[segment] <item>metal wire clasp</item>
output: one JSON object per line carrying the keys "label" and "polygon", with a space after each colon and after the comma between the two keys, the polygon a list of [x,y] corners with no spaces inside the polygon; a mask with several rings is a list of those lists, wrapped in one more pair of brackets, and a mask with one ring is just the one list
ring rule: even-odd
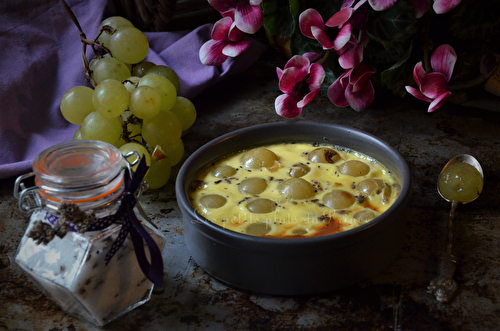
{"label": "metal wire clasp", "polygon": [[28,212],[43,206],[42,201],[38,193],[38,189],[42,186],[32,186],[27,189],[23,181],[36,175],[32,172],[18,177],[15,182],[14,189],[14,196],[18,201],[18,206],[21,211]]}

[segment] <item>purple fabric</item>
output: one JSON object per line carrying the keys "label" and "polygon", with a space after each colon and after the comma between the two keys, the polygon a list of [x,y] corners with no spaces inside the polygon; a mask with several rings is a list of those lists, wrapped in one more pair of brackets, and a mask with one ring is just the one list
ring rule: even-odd
{"label": "purple fabric", "polygon": [[[1,0],[0,6],[0,179],[19,175],[31,171],[32,162],[37,155],[46,148],[58,143],[71,140],[77,127],[67,122],[60,113],[59,104],[61,97],[69,88],[79,85],[91,86],[84,79],[82,60],[82,46],[78,30],[57,0]],[[204,25],[192,31],[174,32],[146,32],[150,43],[150,50],[146,60],[171,67],[177,72],[181,81],[179,95],[192,99],[205,89],[246,70],[258,59],[265,49],[264,45],[252,39],[250,49],[238,58],[228,60],[221,67],[211,67],[202,65],[199,60],[198,51],[202,44],[210,38],[211,25]],[[111,0],[67,0],[87,37],[92,40],[97,34],[98,26],[103,19],[116,14]],[[92,51],[87,46],[87,56]]]}

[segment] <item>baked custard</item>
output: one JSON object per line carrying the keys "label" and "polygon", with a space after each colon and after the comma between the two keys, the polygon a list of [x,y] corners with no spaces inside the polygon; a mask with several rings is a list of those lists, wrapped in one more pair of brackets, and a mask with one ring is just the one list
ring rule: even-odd
{"label": "baked custard", "polygon": [[305,143],[282,143],[245,150],[216,161],[205,168],[191,185],[190,194],[191,203],[198,212],[210,221],[220,226],[234,231],[251,235],[278,238],[301,238],[327,235],[351,229],[368,222],[387,210],[396,199],[400,191],[399,183],[385,166],[369,156],[340,146]]}

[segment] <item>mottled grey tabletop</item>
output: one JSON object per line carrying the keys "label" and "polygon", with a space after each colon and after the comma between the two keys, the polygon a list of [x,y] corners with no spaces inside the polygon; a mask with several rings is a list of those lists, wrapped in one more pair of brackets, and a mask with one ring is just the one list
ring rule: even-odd
{"label": "mottled grey tabletop", "polygon": [[[379,94],[372,108],[361,113],[333,106],[326,97],[316,98],[295,121],[317,121],[347,125],[376,135],[395,147],[409,163],[413,178],[413,191],[408,217],[409,229],[404,247],[398,259],[379,275],[347,288],[319,295],[296,297],[274,297],[237,290],[214,279],[202,270],[191,257],[185,246],[181,216],[175,197],[173,182],[159,190],[146,192],[142,199],[143,206],[168,239],[163,253],[166,275],[165,287],[157,291],[149,302],[103,328],[107,330],[417,330],[500,330],[500,224],[498,202],[500,187],[500,112],[461,107],[449,103],[434,113],[427,113],[425,103],[408,98],[401,100]],[[63,313],[28,281],[14,261],[15,253],[29,216],[19,211],[12,193],[14,179],[0,180],[0,330],[95,330],[99,329]],[[198,119],[184,139],[187,156],[215,137],[233,130],[259,123],[285,121],[274,112],[274,99],[280,94],[274,73],[276,64],[283,66],[284,62],[268,61],[265,56],[257,65],[234,80],[223,83],[193,100],[198,110]],[[455,277],[459,285],[457,297],[449,304],[438,303],[432,294],[426,292],[427,285],[436,276],[441,252],[446,249],[447,223],[450,204],[439,197],[435,187],[438,174],[450,157],[465,153],[476,156],[482,164],[486,180],[483,192],[478,201],[457,207],[455,223],[455,245],[461,258]]]}

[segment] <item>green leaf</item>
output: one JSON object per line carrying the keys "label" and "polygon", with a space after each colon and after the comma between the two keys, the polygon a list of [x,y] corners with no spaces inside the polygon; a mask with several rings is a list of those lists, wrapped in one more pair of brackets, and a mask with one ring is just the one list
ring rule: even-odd
{"label": "green leaf", "polygon": [[288,0],[274,0],[270,1],[262,1],[262,7],[264,14],[264,27],[268,30],[270,34],[285,39],[291,36],[293,32],[295,27],[293,18],[289,10],[288,4]]}
{"label": "green leaf", "polygon": [[399,59],[403,54],[406,48],[405,46],[416,32],[417,22],[414,6],[408,1],[399,1],[387,10],[378,12],[372,11],[367,25],[366,32],[368,36],[373,42],[379,42],[388,53],[392,54],[395,59]]}
{"label": "green leaf", "polygon": [[413,50],[413,42],[410,46],[406,51],[401,58],[388,69],[384,70],[380,75],[381,83],[389,89],[393,91],[393,93],[402,97],[406,94],[405,85],[414,85],[413,76],[413,71],[414,65],[418,62],[413,62],[412,56]]}
{"label": "green leaf", "polygon": [[499,2],[495,0],[463,0],[457,7],[450,12],[452,21],[451,30],[453,34],[454,38],[464,41],[467,40],[486,40],[499,35],[500,31],[500,9]]}

